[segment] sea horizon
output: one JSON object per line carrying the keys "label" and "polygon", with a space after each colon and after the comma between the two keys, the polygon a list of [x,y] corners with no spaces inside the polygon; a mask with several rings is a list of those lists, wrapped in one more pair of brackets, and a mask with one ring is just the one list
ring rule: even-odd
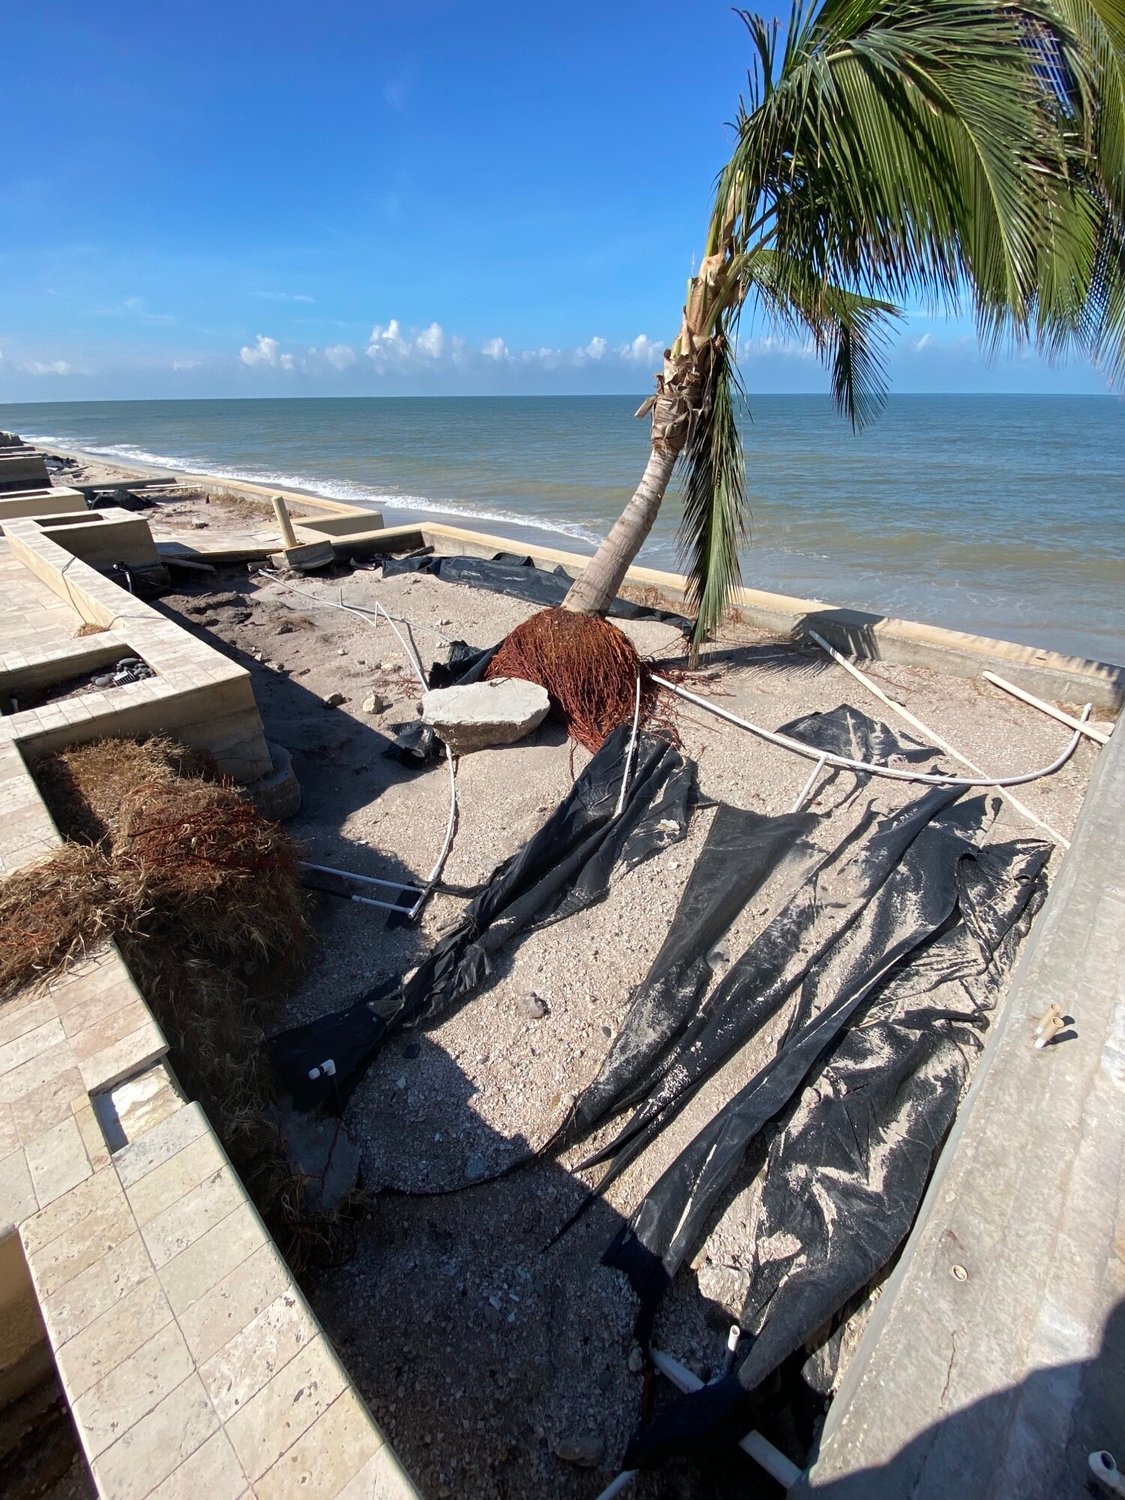
{"label": "sea horizon", "polygon": [[[743,434],[752,511],[751,540],[743,555],[743,582],[751,586],[1120,663],[1125,655],[1125,428],[1115,395],[937,395],[895,392],[881,418],[857,436],[834,414],[827,395],[751,395]],[[642,390],[631,396],[302,396],[0,404],[0,425],[46,447],[72,448],[119,462],[292,488],[381,510],[390,525],[443,516],[520,541],[590,553],[625,504],[643,468],[648,446],[647,423],[632,420]],[[639,562],[679,571],[677,495],[670,493]]]}

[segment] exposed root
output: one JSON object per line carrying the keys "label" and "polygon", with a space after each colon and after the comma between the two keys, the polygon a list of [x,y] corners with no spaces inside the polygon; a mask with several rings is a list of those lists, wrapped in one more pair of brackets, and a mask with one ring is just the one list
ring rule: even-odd
{"label": "exposed root", "polygon": [[595,753],[614,729],[633,720],[638,673],[641,681],[641,722],[650,720],[659,694],[630,640],[616,627],[600,617],[553,607],[535,614],[508,635],[490,662],[486,674],[490,678],[509,676],[543,685],[573,739]]}

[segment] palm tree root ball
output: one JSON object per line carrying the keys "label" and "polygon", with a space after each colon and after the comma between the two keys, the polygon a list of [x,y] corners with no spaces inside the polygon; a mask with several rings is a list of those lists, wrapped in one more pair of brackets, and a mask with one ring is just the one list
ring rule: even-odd
{"label": "palm tree root ball", "polygon": [[544,686],[572,738],[594,753],[616,727],[634,720],[638,679],[640,683],[642,723],[651,714],[658,692],[631,642],[618,628],[598,616],[557,608],[540,611],[507,635],[489,664],[486,677],[515,677]]}

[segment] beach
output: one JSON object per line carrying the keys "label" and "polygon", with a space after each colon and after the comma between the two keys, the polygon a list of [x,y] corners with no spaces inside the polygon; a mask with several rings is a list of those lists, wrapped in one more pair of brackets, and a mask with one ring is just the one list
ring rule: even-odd
{"label": "beach", "polygon": [[[586,1500],[599,1484],[588,1468],[559,1456],[583,1451],[604,1483],[636,1421],[641,1380],[628,1372],[634,1300],[623,1278],[598,1263],[615,1229],[695,1129],[770,1056],[785,1028],[785,1013],[742,1049],[665,1134],[558,1246],[544,1248],[596,1176],[575,1171],[582,1149],[495,1182],[472,1186],[547,1138],[611,1045],[634,987],[659,948],[714,816],[701,809],[682,844],[615,882],[605,903],[531,935],[503,955],[481,990],[433,1026],[395,1038],[367,1073],[347,1109],[347,1129],[362,1151],[364,1184],[379,1195],[346,1263],[309,1275],[312,1303],[423,1493],[436,1497],[548,1494]],[[408,627],[426,669],[454,637],[489,646],[534,612],[530,604],[420,576],[383,578],[377,566],[338,570],[332,578],[276,579],[237,566],[175,590],[161,607],[250,671],[268,735],[291,750],[304,802],[290,829],[312,861],[383,879],[424,881],[440,846],[448,799],[443,766],[411,774],[383,755],[395,726],[414,717],[419,690],[402,646],[383,622],[376,628],[334,606],[380,604]],[[590,757],[550,724],[525,743],[463,757],[458,766],[458,827],[444,879],[471,890],[541,826]],[[309,1021],[416,964],[462,907],[463,898],[437,894],[416,926],[392,927],[371,908],[318,897],[316,959],[285,1002],[278,1024]],[[767,725],[847,701],[877,715],[884,711],[825,657],[745,627],[731,627],[709,648],[697,689]],[[977,681],[873,663],[872,678],[992,772],[1001,773],[1050,762],[1067,737],[1061,727]],[[726,1327],[747,1289],[746,1229],[757,1203],[749,1179],[718,1220],[689,1277],[679,1279],[661,1316],[660,1339],[706,1379],[720,1361]],[[685,751],[698,762],[702,794],[765,813],[789,809],[808,776],[808,766],[690,708],[675,717]],[[1022,790],[1028,806],[1066,836],[1071,832],[1095,750],[1084,744],[1059,774]],[[683,637],[672,625],[640,620],[622,626],[656,669],[683,668]],[[684,1500],[698,1492],[699,1471],[672,1466],[636,1484],[641,1500]],[[770,914],[767,899],[746,911],[714,959],[723,966]],[[722,1464],[707,1478],[714,1496],[741,1494],[747,1476]],[[992,837],[1038,831],[1005,807]],[[213,508],[182,501],[184,526]],[[839,789],[826,782],[815,805],[824,811]],[[892,806],[901,795],[884,782],[874,796]]]}

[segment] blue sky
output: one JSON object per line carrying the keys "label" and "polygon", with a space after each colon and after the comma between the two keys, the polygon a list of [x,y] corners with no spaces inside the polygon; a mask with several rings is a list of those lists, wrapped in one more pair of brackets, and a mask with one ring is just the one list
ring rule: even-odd
{"label": "blue sky", "polygon": [[[509,0],[371,0],[366,4],[193,0],[40,0],[7,10],[4,51],[20,64],[5,71],[5,177],[0,197],[0,401],[274,395],[644,392],[676,325],[685,284],[705,228],[711,183],[723,159],[749,56],[744,30],[724,0],[576,0],[563,8]],[[968,326],[911,312],[894,353],[896,391],[1106,391],[1104,379],[1081,362],[1053,369],[1033,356],[983,363]],[[767,340],[745,341],[742,367],[750,392],[825,390],[824,374],[805,349]]]}

